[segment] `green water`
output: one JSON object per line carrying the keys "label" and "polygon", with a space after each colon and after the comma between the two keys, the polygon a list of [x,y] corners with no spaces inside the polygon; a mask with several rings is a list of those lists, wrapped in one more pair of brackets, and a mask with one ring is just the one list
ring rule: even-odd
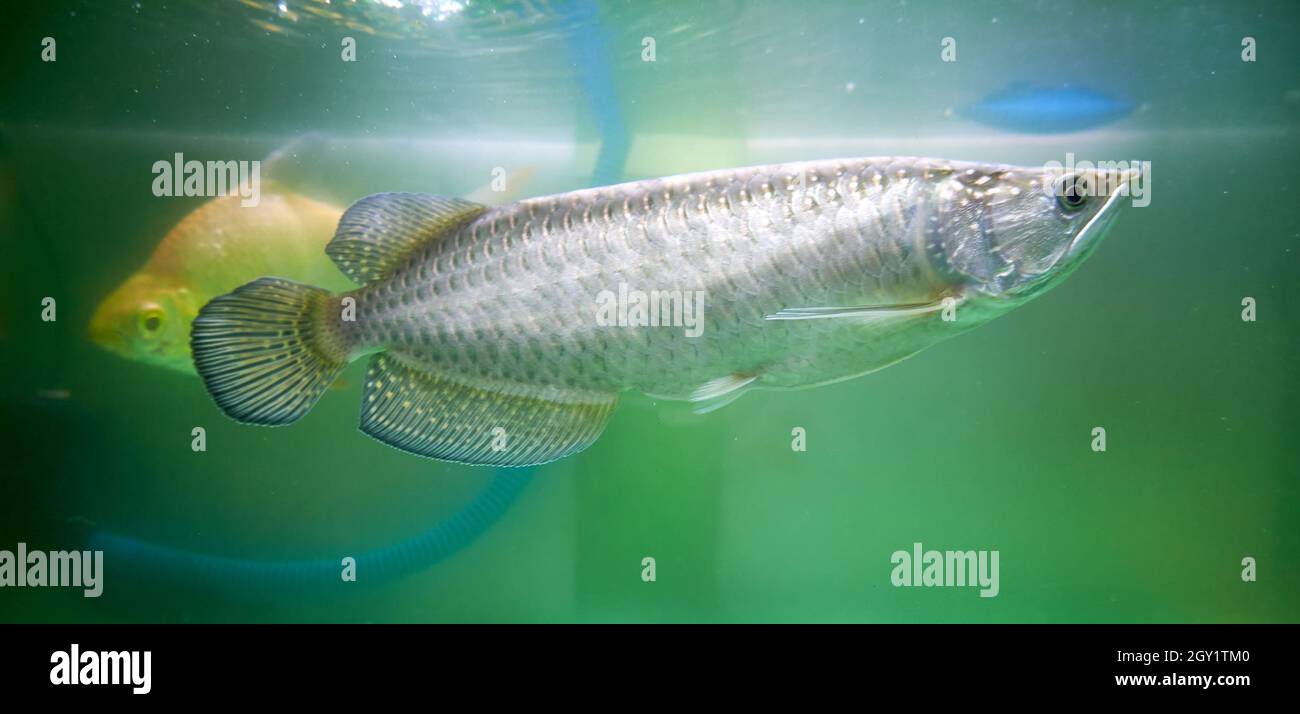
{"label": "green water", "polygon": [[[492,470],[416,459],[357,432],[360,364],[298,425],[274,430],[239,425],[220,414],[196,378],[129,361],[91,345],[84,330],[92,310],[202,198],[155,198],[150,165],[179,151],[196,158],[259,159],[304,133],[315,137],[282,177],[297,190],[343,203],[380,190],[462,193],[489,181],[493,167],[535,167],[527,195],[589,186],[611,106],[598,101],[603,81],[628,132],[620,180],[795,159],[899,153],[1036,165],[1066,157],[1152,161],[1151,205],[1127,210],[1104,245],[1062,286],[1004,318],[874,375],[810,391],[753,393],[710,415],[627,393],[603,437],[585,453],[542,467],[503,517],[463,550],[404,579],[286,592],[186,586],[167,576],[119,580],[109,559],[102,598],[85,599],[77,589],[0,588],[0,621],[1295,621],[1300,613],[1300,358],[1297,172],[1300,144],[1300,9],[1293,3],[597,3],[444,6],[445,18],[366,3],[41,3],[9,10],[0,80],[0,228],[2,232],[0,549],[83,547],[70,521],[200,553],[259,560],[341,558],[412,537],[455,513],[491,481]],[[1079,134],[1020,135],[973,123],[952,112],[1016,82],[1079,82],[1140,106],[1126,119]],[[999,551],[999,595],[982,599],[975,588],[893,587],[891,554],[919,542],[936,549]],[[358,62],[340,61],[342,36],[357,38]],[[41,62],[41,38],[57,38],[57,62]],[[941,38],[957,40],[957,62],[941,62]],[[41,321],[41,298],[57,298],[57,321]],[[207,452],[191,451],[192,427],[207,429]],[[1257,61],[1242,62],[1242,37],[1257,40]],[[807,451],[791,450],[793,428],[806,429]],[[1242,321],[1244,297],[1255,298],[1258,319]],[[643,62],[644,37],[655,38],[656,61]],[[655,558],[656,580],[642,581],[644,557]],[[1242,581],[1245,557],[1256,559],[1256,580]],[[1091,449],[1097,426],[1106,429],[1106,451]]]}

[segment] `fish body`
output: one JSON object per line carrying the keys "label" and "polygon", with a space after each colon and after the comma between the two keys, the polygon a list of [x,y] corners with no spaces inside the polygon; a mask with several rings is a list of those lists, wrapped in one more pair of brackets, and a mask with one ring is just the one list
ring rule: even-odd
{"label": "fish body", "polygon": [[[240,421],[286,424],[303,415],[346,362],[372,354],[362,406],[362,431],[413,453],[464,462],[525,465],[572,454],[595,440],[623,390],[697,402],[706,409],[753,388],[802,388],[873,372],[1006,312],[1055,284],[1091,251],[1109,226],[1127,175],[1059,174],[1043,169],[906,158],[880,158],[797,163],[686,175],[542,197],[495,208],[424,194],[381,194],[361,200],[346,212],[326,252],[361,287],[340,295],[276,278],[256,281],[208,304],[195,322],[192,340],[197,368],[222,409]],[[658,325],[624,318],[622,294],[661,295]],[[1062,198],[1059,194],[1087,183],[1110,186],[1113,195]],[[618,295],[619,319],[607,303]]]}
{"label": "fish body", "polygon": [[[547,384],[587,390],[636,390],[671,399],[688,399],[700,386],[728,374],[759,375],[758,386],[797,387],[865,372],[913,350],[910,339],[898,341],[848,321],[770,321],[765,318],[791,306],[929,303],[952,291],[925,259],[919,219],[932,191],[924,179],[888,182],[871,188],[875,172],[861,166],[810,165],[686,176],[535,199],[488,211],[444,240],[428,244],[395,279],[369,284],[357,291],[358,319],[345,330],[348,342],[368,348],[402,345],[401,355],[425,369],[494,381]],[[682,294],[683,314],[703,295],[702,328],[693,339],[682,324],[640,329],[636,324],[600,324],[598,295],[625,292]],[[804,196],[795,183],[802,171],[810,189]]]}
{"label": "fish body", "polygon": [[1091,129],[1114,121],[1131,113],[1135,107],[1131,102],[1109,96],[1085,87],[1072,86],[1050,87],[1016,84],[963,110],[963,115],[987,125],[1022,133],[1063,133]]}

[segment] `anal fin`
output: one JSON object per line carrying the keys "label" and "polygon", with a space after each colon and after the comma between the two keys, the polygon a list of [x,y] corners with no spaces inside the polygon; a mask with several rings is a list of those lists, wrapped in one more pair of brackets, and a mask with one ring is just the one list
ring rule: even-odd
{"label": "anal fin", "polygon": [[426,371],[400,355],[389,352],[374,356],[368,365],[359,426],[364,433],[398,449],[423,456],[462,463],[507,466],[525,466],[549,462],[581,451],[598,439],[619,399],[616,393],[578,391],[564,388],[496,384]]}

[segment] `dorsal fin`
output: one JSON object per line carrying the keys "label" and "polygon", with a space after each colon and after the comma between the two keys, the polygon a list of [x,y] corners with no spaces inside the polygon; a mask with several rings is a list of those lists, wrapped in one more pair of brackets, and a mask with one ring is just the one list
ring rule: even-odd
{"label": "dorsal fin", "polygon": [[486,206],[459,199],[422,193],[380,193],[358,200],[342,216],[334,237],[326,247],[326,252],[340,270],[357,284],[364,284],[387,277],[393,269],[421,245],[464,225],[484,212]]}

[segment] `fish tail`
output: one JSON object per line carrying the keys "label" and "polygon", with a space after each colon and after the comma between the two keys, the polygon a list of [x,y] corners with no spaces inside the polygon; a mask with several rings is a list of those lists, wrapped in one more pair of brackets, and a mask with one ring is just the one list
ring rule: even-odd
{"label": "fish tail", "polygon": [[350,344],[336,309],[339,300],[326,290],[278,278],[263,277],[205,304],[192,324],[191,347],[196,369],[219,407],[229,416],[241,422],[275,426],[292,423],[308,412],[349,361]]}

